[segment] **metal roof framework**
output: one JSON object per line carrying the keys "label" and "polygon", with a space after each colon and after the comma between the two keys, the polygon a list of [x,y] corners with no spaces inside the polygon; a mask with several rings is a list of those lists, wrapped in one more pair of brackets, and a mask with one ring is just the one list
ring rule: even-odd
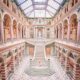
{"label": "metal roof framework", "polygon": [[63,5],[67,0],[14,0],[23,12],[27,17],[32,18],[38,18],[36,17],[40,18],[39,17],[47,18],[51,18],[55,16],[55,15],[59,10],[60,9],[61,9]]}

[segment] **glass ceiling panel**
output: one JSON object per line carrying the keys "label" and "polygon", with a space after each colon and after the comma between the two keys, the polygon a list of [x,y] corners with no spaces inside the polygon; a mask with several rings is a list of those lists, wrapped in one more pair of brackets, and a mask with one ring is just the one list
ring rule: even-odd
{"label": "glass ceiling panel", "polygon": [[45,8],[45,5],[35,5],[35,8]]}
{"label": "glass ceiling panel", "polygon": [[45,10],[35,10],[35,17],[45,17],[46,15],[45,14]]}
{"label": "glass ceiling panel", "polygon": [[34,11],[29,14],[30,15],[27,14],[25,15],[33,18],[34,18]]}
{"label": "glass ceiling panel", "polygon": [[54,14],[56,13],[56,10],[48,6],[47,9],[49,11]]}
{"label": "glass ceiling panel", "polygon": [[24,2],[26,0],[17,0],[18,4],[20,4]]}
{"label": "glass ceiling panel", "polygon": [[48,12],[46,10],[46,16],[47,18],[51,18],[53,16]]}
{"label": "glass ceiling panel", "polygon": [[33,7],[32,6],[28,8],[29,9],[24,10],[25,15],[26,14],[33,10]]}
{"label": "glass ceiling panel", "polygon": [[24,9],[31,5],[32,5],[32,4],[31,0],[29,0],[27,1],[20,6],[23,10]]}
{"label": "glass ceiling panel", "polygon": [[54,0],[61,4],[63,1],[64,0]]}
{"label": "glass ceiling panel", "polygon": [[57,12],[59,9],[60,8],[62,7],[60,7],[63,2],[67,0],[15,0],[15,1],[17,4],[17,6],[18,4],[21,9],[22,11],[23,9],[24,14],[28,17],[34,17],[32,18],[37,17],[54,17],[54,16]]}
{"label": "glass ceiling panel", "polygon": [[[53,0],[49,0],[48,5],[49,5],[56,9],[59,9],[60,5]],[[54,4],[54,5],[53,6],[53,4]]]}
{"label": "glass ceiling panel", "polygon": [[34,2],[46,2],[46,0],[34,0]]}

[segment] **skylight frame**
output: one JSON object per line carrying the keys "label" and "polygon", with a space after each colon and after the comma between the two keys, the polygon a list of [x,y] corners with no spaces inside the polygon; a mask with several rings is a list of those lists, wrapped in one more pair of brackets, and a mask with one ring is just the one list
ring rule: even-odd
{"label": "skylight frame", "polygon": [[[62,3],[65,2],[66,0],[16,0],[17,5],[21,8],[22,11],[25,12],[27,10],[27,13],[24,13],[24,14],[28,14],[26,15],[28,18],[30,15],[33,15],[33,12],[35,16],[34,17],[35,18],[36,15],[35,15],[35,10],[45,10],[47,14],[50,15],[52,17],[52,16],[54,17],[54,14],[56,14],[58,11],[62,7]],[[26,1],[27,3],[30,1],[31,1],[30,5],[29,5],[28,6],[26,5],[26,6],[22,7],[23,4],[25,4]],[[49,1],[53,1],[50,3],[55,2],[57,4],[57,6],[56,5],[54,6],[50,4],[49,4]],[[48,9],[47,7],[50,7],[52,10]],[[33,7],[33,9],[29,10],[30,9],[30,7]],[[34,6],[38,5],[37,7]],[[39,8],[38,6],[40,6]],[[42,5],[42,8],[41,5]],[[43,7],[43,6],[45,6]],[[48,13],[49,13],[49,14]],[[28,15],[28,16],[27,15]],[[45,16],[44,16],[45,17]],[[47,16],[46,17],[47,17]]]}

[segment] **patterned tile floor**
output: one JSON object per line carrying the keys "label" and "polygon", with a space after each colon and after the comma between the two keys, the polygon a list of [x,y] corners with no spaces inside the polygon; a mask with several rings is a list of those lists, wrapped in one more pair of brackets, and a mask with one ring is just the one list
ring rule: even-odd
{"label": "patterned tile floor", "polygon": [[56,57],[51,58],[51,67],[52,69],[55,73],[53,75],[49,76],[31,76],[26,74],[25,71],[28,67],[29,69],[29,58],[25,57],[23,61],[22,61],[17,69],[15,69],[15,71],[13,75],[9,80],[70,80],[65,73],[60,64]]}

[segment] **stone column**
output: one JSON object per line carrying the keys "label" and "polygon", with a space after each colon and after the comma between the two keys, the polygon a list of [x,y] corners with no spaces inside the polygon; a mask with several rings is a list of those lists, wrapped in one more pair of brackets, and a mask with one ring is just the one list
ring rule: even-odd
{"label": "stone column", "polygon": [[68,57],[66,57],[66,63],[65,68],[66,74],[68,72],[70,67],[68,59]]}
{"label": "stone column", "polygon": [[2,80],[7,80],[7,65],[3,62],[1,66],[1,72]]}
{"label": "stone column", "polygon": [[76,80],[80,80],[80,65],[79,64],[75,64],[74,70],[74,74],[73,79]]}
{"label": "stone column", "polygon": [[68,20],[68,29],[67,36],[67,40],[71,39],[70,38],[70,24]]}
{"label": "stone column", "polygon": [[18,23],[16,27],[17,33],[17,38],[18,40],[18,35],[19,37],[18,32]]}
{"label": "stone column", "polygon": [[64,27],[62,23],[62,39],[64,39]]}
{"label": "stone column", "polygon": [[11,40],[13,41],[14,36],[13,31],[13,23],[11,19],[11,27],[10,25],[11,29],[10,27],[11,33]]}
{"label": "stone column", "polygon": [[78,22],[77,34],[77,41],[80,41],[80,16]]}
{"label": "stone column", "polygon": [[4,37],[4,27],[3,23],[4,19],[3,21],[4,18],[2,18],[1,21],[1,31],[2,35],[1,33],[2,36],[1,36],[3,44],[5,42]]}
{"label": "stone column", "polygon": [[13,73],[15,69],[14,59],[14,56],[12,56],[11,61],[11,67]]}

